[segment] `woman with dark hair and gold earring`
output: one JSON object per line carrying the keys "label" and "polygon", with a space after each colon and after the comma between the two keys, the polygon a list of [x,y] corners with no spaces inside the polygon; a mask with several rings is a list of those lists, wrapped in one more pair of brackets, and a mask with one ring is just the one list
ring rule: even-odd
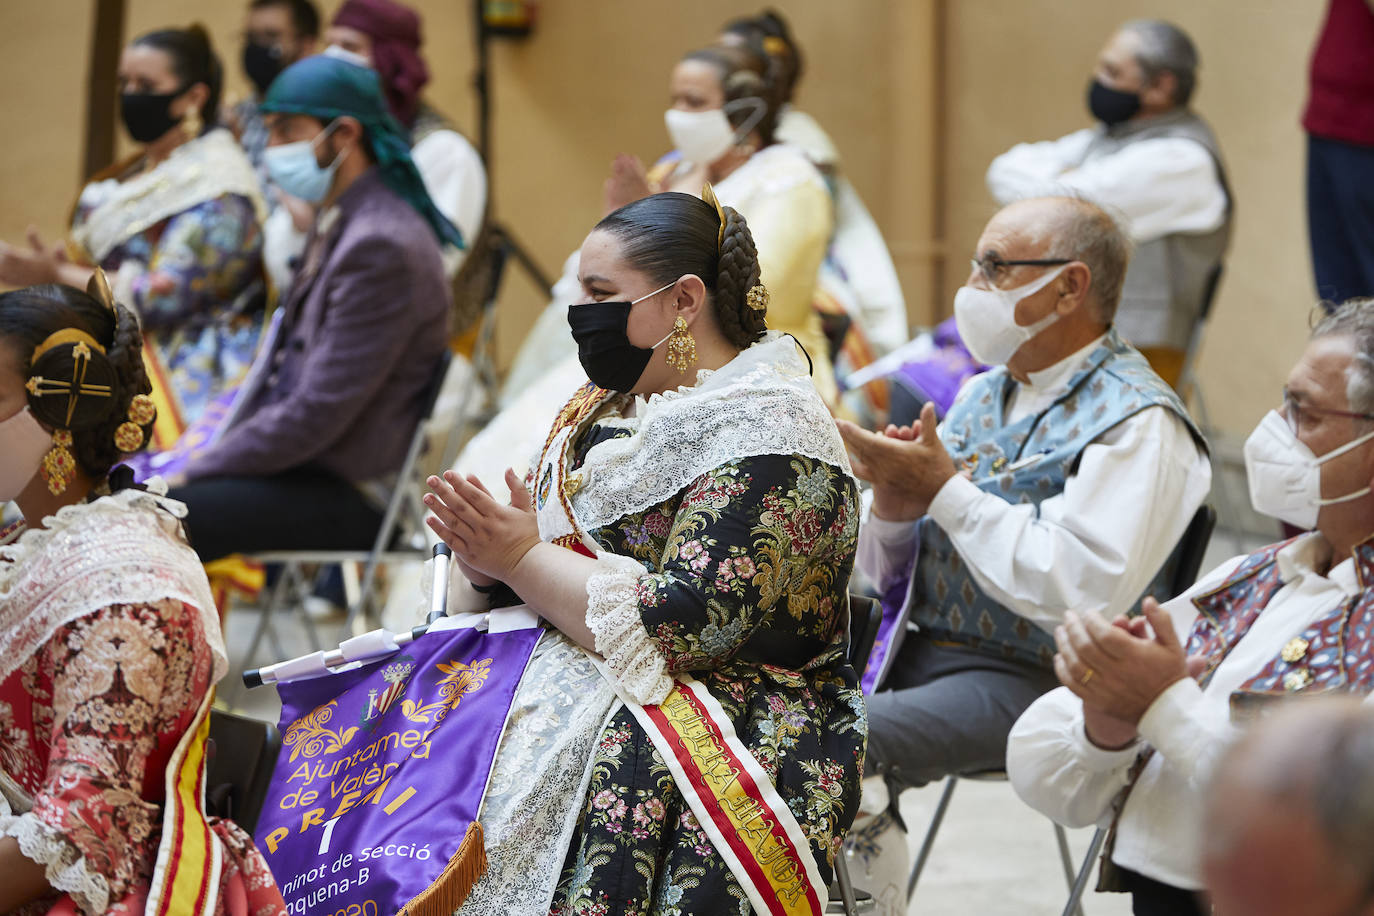
{"label": "woman with dark hair and gold earring", "polygon": [[841,441],[794,338],[769,328],[769,301],[751,231],[741,213],[704,194],[663,193],[640,199],[604,217],[580,248],[581,295],[565,312],[588,382],[561,410],[525,483],[507,470],[510,505],[501,505],[472,477],[430,478],[431,525],[456,559],[453,610],[484,610],[522,601],[548,624],[518,687],[482,810],[489,869],[463,905],[464,916],[543,916],[550,913],[823,913],[835,855],[857,809],[866,724],[856,674],[846,659],[847,587],[857,539],[858,494]]}
{"label": "woman with dark hair and gold earring", "polygon": [[133,155],[94,175],[81,191],[73,211],[68,244],[49,248],[32,228],[26,245],[0,244],[0,283],[15,287],[57,282],[84,289],[96,265],[108,272],[116,297],[137,312],[143,327],[159,413],[151,448],[165,450],[223,393],[245,375],[261,333],[267,298],[263,276],[261,222],[266,213],[257,176],[231,132],[218,127],[223,70],[203,27],[194,24],[187,29],[163,29],[143,34],[122,51],[117,75],[120,111],[126,130],[139,147]]}
{"label": "woman with dark hair and gold earring", "polygon": [[213,685],[228,668],[224,645],[205,574],[182,531],[183,506],[167,499],[160,480],[138,487],[119,460],[142,449],[155,418],[137,319],[115,301],[98,269],[87,293],[65,285],[43,285],[0,294],[0,503],[15,502],[24,518],[0,532],[0,876],[0,913],[188,912],[184,900],[206,901],[196,914],[285,914],[284,904],[264,861],[247,835],[231,822],[207,818],[200,783]]}

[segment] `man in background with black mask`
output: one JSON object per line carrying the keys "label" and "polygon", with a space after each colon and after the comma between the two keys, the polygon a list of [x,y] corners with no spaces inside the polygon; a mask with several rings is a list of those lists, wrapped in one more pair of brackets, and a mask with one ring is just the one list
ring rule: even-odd
{"label": "man in background with black mask", "polygon": [[1122,221],[1136,248],[1124,288],[1116,325],[1122,336],[1140,349],[1163,379],[1177,385],[1190,335],[1215,284],[1229,240],[1232,205],[1220,149],[1212,130],[1188,105],[1196,84],[1198,56],[1191,39],[1177,26],[1157,20],[1139,20],[1123,24],[1100,52],[1088,91],[1088,108],[1098,124],[1052,141],[1019,144],[993,161],[986,174],[987,187],[1000,204],[1036,195],[1076,191],[1109,208]]}
{"label": "man in background with black mask", "polygon": [[289,65],[316,52],[320,26],[319,10],[309,0],[251,0],[244,30],[241,62],[245,73],[253,87],[253,95],[233,107],[226,121],[240,141],[259,176],[269,203],[275,206],[274,195],[268,193],[268,175],[262,158],[268,141],[268,133],[257,107],[272,81]]}

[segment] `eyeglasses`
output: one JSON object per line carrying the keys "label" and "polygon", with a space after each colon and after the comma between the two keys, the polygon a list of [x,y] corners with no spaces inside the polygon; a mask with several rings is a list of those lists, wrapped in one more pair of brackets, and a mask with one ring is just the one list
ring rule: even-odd
{"label": "eyeglasses", "polygon": [[973,268],[981,273],[988,282],[995,285],[1003,276],[1003,272],[1008,268],[1016,266],[1058,266],[1072,263],[1073,259],[1059,258],[1025,259],[1004,259],[994,254],[990,254],[980,258],[971,259],[970,263]]}
{"label": "eyeglasses", "polygon": [[1304,416],[1332,416],[1374,421],[1374,415],[1328,408],[1315,407],[1310,405],[1304,405],[1285,387],[1283,391],[1282,413],[1292,433],[1298,435]]}

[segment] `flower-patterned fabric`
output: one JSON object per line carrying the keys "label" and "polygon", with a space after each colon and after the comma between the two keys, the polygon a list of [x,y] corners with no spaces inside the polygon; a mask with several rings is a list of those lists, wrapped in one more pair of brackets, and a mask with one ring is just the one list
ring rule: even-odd
{"label": "flower-patterned fabric", "polygon": [[[732,461],[705,474],[671,500],[592,532],[602,550],[638,560],[646,570],[636,586],[643,625],[673,672],[692,673],[718,698],[743,742],[767,772],[810,840],[812,852],[828,881],[842,836],[856,813],[867,726],[856,674],[846,661],[846,593],[855,550],[859,512],[856,486],[844,470],[806,456],[766,455]],[[554,914],[671,914],[751,912],[746,895],[693,816],[662,759],[629,710],[621,708],[604,729],[593,757],[590,783],[552,908]],[[593,444],[629,432],[613,423],[592,425],[573,449],[575,467]]]}
{"label": "flower-patterned fabric", "polygon": [[[24,855],[46,866],[48,881],[60,890],[19,909],[19,913],[143,914],[161,834],[166,765],[210,687],[213,661],[199,611],[181,601],[170,599],[157,602],[110,606],[66,624],[0,683],[0,788],[0,836],[16,836]],[[286,912],[269,870],[250,838],[232,822],[211,820],[225,853],[216,911],[222,913],[272,916]]]}
{"label": "flower-patterned fabric", "polygon": [[[237,194],[225,194],[197,204],[124,239],[103,258],[99,266],[128,285],[115,293],[138,313],[147,343],[154,348],[167,372],[184,425],[194,422],[213,399],[242,380],[252,360],[263,326],[262,302],[251,299],[262,278],[262,233],[252,200]],[[79,228],[96,208],[118,190],[118,182],[112,179],[87,186],[81,196],[72,226]],[[120,269],[126,264],[136,268],[131,274]]]}

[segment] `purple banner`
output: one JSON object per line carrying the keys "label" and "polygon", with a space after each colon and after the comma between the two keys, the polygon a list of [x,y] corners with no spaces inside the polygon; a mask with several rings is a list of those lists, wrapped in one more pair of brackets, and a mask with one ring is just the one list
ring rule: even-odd
{"label": "purple banner", "polygon": [[[534,628],[495,634],[464,628],[428,633],[391,656],[351,672],[280,685],[282,747],[255,835],[286,901],[288,913],[306,916],[390,916],[443,875],[477,817],[495,754],[516,689],[541,630]],[[471,842],[445,879],[462,874],[470,881],[483,850]]]}

